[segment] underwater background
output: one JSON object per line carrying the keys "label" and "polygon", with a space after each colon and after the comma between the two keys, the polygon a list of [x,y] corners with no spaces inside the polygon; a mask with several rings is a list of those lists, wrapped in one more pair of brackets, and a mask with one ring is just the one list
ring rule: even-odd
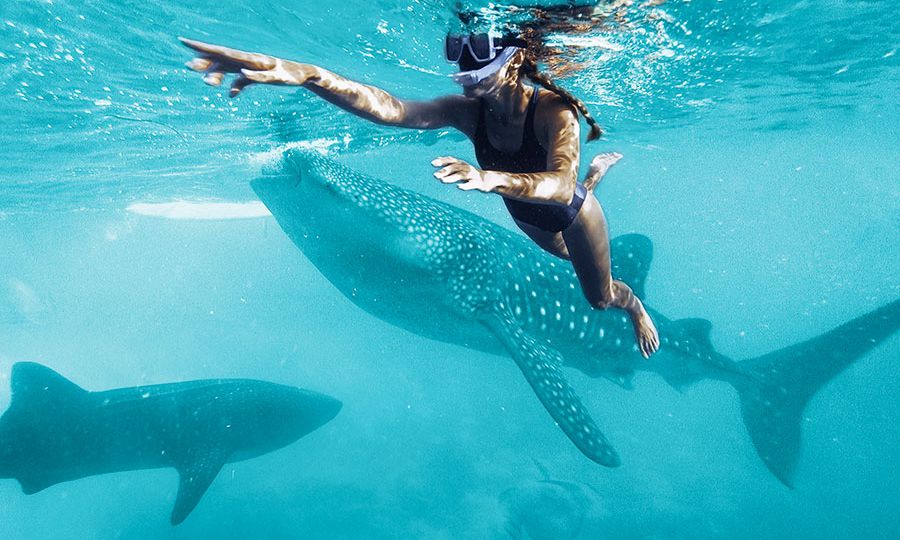
{"label": "underwater background", "polygon": [[[357,309],[320,275],[259,204],[248,183],[292,145],[326,150],[344,164],[514,227],[497,197],[451,189],[434,180],[430,160],[443,154],[474,160],[470,143],[451,131],[417,132],[373,126],[299,89],[251,87],[234,100],[182,66],[192,55],[175,39],[178,35],[318,64],[403,97],[422,99],[459,91],[442,56],[442,37],[455,23],[456,1],[250,1],[132,2],[7,0],[0,8],[0,411],[9,405],[9,371],[17,361],[40,361],[89,390],[207,378],[247,377],[307,388],[341,399],[344,408],[333,421],[288,447],[255,459],[226,465],[184,525],[168,524],[178,480],[173,469],[134,471],[76,480],[25,496],[14,479],[0,480],[0,535],[4,538],[508,538],[511,511],[526,520],[577,520],[580,538],[895,538],[900,536],[900,339],[896,335],[868,353],[817,394],[804,413],[802,453],[792,490],[777,482],[757,456],[741,421],[736,393],[726,384],[702,381],[680,393],[655,375],[637,374],[632,392],[569,369],[566,374],[623,459],[622,467],[607,470],[584,458],[551,422],[512,361],[407,333]],[[601,150],[624,153],[598,190],[613,236],[635,232],[651,238],[655,250],[645,301],[668,318],[709,318],[715,350],[735,359],[749,358],[808,339],[900,297],[900,60],[900,23],[886,1],[676,1],[611,8],[608,22],[578,37],[580,69],[558,81],[586,102],[607,132],[603,140],[582,147],[582,166]],[[226,218],[166,204],[242,203]],[[466,2],[471,9],[503,11],[488,3]]]}

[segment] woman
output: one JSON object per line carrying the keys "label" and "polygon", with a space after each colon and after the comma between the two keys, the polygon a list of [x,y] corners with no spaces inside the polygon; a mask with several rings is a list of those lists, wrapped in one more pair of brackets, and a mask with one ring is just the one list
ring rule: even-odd
{"label": "woman", "polygon": [[[588,302],[598,309],[617,307],[629,312],[640,352],[646,359],[659,348],[659,338],[654,324],[641,303],[625,283],[611,278],[609,241],[606,221],[598,201],[587,187],[577,181],[580,147],[577,108],[592,128],[587,140],[597,139],[602,132],[581,101],[552,83],[548,77],[537,70],[536,56],[525,40],[511,35],[473,34],[446,36],[445,53],[448,61],[459,63],[461,71],[452,77],[463,86],[463,95],[449,95],[429,101],[403,101],[378,88],[354,82],[322,68],[257,53],[250,53],[181,38],[184,44],[199,54],[187,66],[204,74],[206,84],[220,86],[226,73],[237,73],[229,94],[236,97],[246,86],[256,83],[305,87],[317,95],[351,113],[380,124],[418,129],[456,128],[473,141],[480,169],[452,156],[434,159],[435,178],[463,189],[501,194],[518,227],[543,249],[572,263]],[[609,166],[622,156],[604,153],[593,160],[586,183],[592,188]],[[526,77],[544,87],[524,85]]]}

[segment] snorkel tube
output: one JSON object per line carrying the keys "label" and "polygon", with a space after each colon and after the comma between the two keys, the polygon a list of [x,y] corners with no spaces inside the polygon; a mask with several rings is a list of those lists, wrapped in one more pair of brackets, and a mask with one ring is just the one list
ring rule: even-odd
{"label": "snorkel tube", "polygon": [[454,82],[463,86],[469,86],[474,85],[489,77],[498,71],[520,48],[511,46],[503,48],[501,52],[488,64],[478,69],[456,73],[451,75]]}

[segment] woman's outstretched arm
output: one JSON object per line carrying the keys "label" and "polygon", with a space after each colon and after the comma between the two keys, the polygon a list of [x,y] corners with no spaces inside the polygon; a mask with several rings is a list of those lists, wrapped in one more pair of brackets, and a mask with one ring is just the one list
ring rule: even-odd
{"label": "woman's outstretched arm", "polygon": [[345,110],[370,121],[381,124],[419,129],[433,129],[448,126],[462,129],[459,123],[467,103],[463,96],[447,96],[429,101],[416,101],[402,100],[379,88],[356,82],[314,65],[287,60],[259,53],[247,52],[179,37],[182,43],[196,52],[198,56],[186,64],[189,68],[205,74],[204,81],[212,86],[220,86],[226,73],[238,74],[231,85],[230,94],[233,98],[248,86],[254,83],[291,86],[303,86],[327,101]]}

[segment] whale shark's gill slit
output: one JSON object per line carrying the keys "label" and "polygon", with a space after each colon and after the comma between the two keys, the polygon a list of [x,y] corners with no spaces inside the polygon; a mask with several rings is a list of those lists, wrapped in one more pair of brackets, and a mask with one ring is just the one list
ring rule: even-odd
{"label": "whale shark's gill slit", "polygon": [[620,465],[620,459],[564,377],[560,369],[563,359],[557,351],[539,342],[523,331],[510,313],[504,311],[488,318],[485,322],[503,344],[515,361],[543,405],[566,435],[586,457],[602,465],[609,467],[616,467]]}

